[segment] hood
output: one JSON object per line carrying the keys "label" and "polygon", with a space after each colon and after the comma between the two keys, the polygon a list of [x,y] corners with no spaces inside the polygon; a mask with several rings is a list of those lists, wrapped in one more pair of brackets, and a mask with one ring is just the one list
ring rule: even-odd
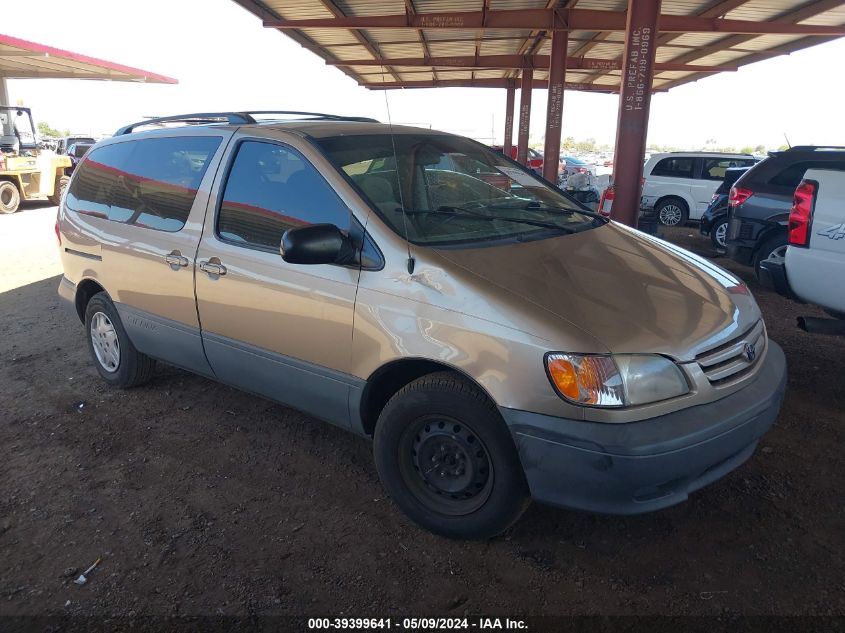
{"label": "hood", "polygon": [[660,353],[681,361],[693,360],[696,355],[746,331],[760,319],[760,312],[746,286],[734,276],[704,259],[656,238],[616,223],[611,223],[597,228],[556,238],[497,247],[437,250],[442,257],[524,300],[526,310],[546,310],[590,334],[613,353]]}

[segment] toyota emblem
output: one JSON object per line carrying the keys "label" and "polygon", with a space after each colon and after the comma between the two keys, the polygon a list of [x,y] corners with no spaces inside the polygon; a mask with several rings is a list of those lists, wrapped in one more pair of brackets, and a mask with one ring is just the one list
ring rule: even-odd
{"label": "toyota emblem", "polygon": [[750,343],[746,343],[743,349],[744,356],[749,363],[754,361],[756,354],[756,350],[755,345]]}

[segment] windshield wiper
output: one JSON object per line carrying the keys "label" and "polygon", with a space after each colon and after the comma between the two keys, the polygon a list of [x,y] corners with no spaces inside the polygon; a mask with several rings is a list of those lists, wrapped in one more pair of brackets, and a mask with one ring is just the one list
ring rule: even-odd
{"label": "windshield wiper", "polygon": [[522,218],[489,215],[475,212],[459,207],[446,206],[442,206],[435,210],[428,210],[406,211],[407,215],[435,215],[473,219],[479,219],[489,221],[502,221],[523,224],[570,233],[575,233],[573,229],[559,225],[554,223]]}

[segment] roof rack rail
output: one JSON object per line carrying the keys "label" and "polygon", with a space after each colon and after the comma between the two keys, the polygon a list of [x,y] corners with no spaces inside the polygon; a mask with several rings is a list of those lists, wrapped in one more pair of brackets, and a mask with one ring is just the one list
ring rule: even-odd
{"label": "roof rack rail", "polygon": [[675,154],[703,154],[726,155],[748,156],[752,156],[752,154],[744,152],[734,151],[705,150],[704,150],[674,150],[663,153]]}
{"label": "roof rack rail", "polygon": [[840,151],[845,150],[845,146],[821,145],[798,145],[796,146],[792,146],[785,151],[822,151],[835,150]]}
{"label": "roof rack rail", "polygon": [[245,113],[231,112],[213,112],[209,113],[197,113],[151,118],[140,121],[124,126],[116,131],[115,136],[125,135],[133,132],[136,128],[147,125],[171,122],[182,122],[188,124],[202,124],[226,122],[233,125],[254,123],[256,121],[251,116]]}
{"label": "roof rack rail", "polygon": [[264,110],[255,110],[252,111],[195,113],[152,118],[147,119],[124,126],[117,130],[115,136],[130,134],[138,127],[163,123],[179,122],[191,125],[218,123],[227,123],[231,125],[245,125],[260,122],[252,115],[288,115],[305,116],[319,120],[353,121],[360,122],[379,122],[375,119],[364,117],[354,117],[304,111]]}
{"label": "roof rack rail", "polygon": [[349,116],[303,111],[267,110],[254,110],[239,112],[238,114],[253,116],[254,115],[290,115],[307,116],[316,119],[345,121],[362,122],[373,122],[378,123],[377,119],[367,117]]}

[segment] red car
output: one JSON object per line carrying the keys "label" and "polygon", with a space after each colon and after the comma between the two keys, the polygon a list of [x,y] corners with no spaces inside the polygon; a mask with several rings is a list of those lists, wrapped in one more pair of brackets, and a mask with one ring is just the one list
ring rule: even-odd
{"label": "red car", "polygon": [[[531,148],[528,148],[528,166],[539,175],[542,175],[544,162],[543,155],[539,152]],[[517,148],[514,144],[511,148],[511,158],[516,161],[517,158]],[[503,153],[503,146],[492,146],[493,150]]]}

